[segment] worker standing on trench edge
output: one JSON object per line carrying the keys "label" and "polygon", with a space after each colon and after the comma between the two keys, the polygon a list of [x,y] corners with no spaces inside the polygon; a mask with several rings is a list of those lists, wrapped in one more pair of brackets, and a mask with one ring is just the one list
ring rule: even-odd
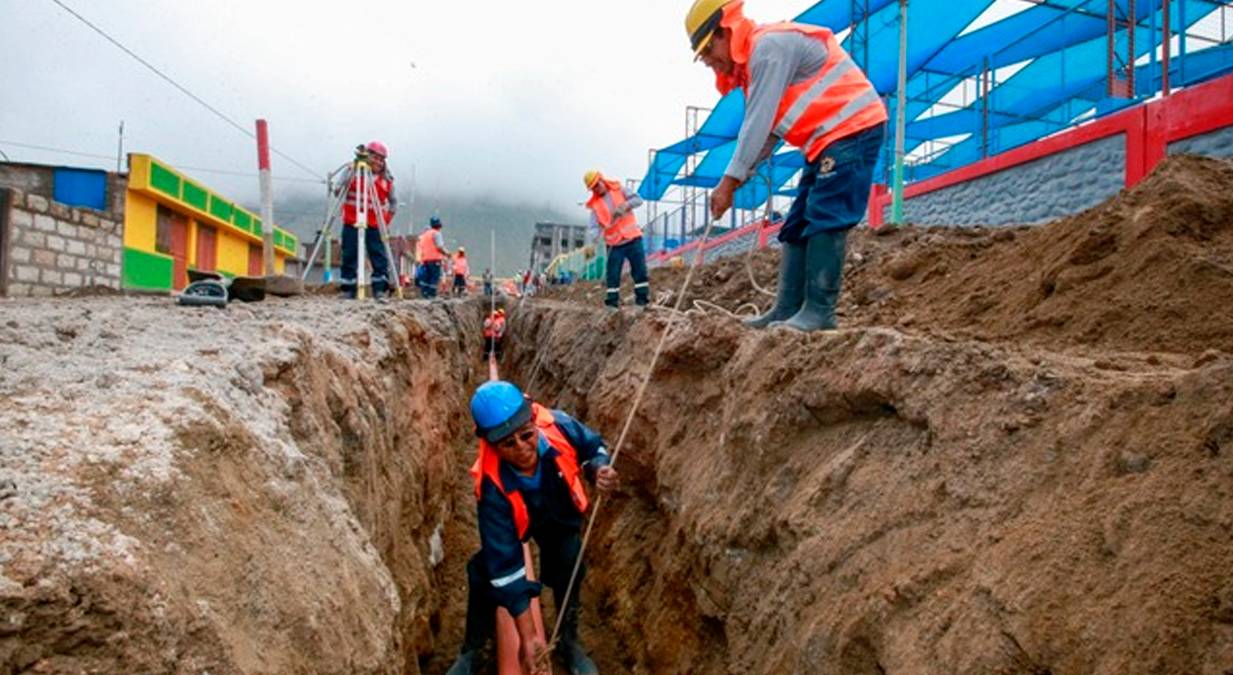
{"label": "worker standing on trench edge", "polygon": [[602,436],[563,412],[548,409],[530,401],[514,384],[497,380],[481,384],[470,401],[479,443],[478,457],[471,470],[475,488],[481,549],[467,564],[469,590],[465,635],[460,654],[447,675],[463,675],[474,672],[479,651],[494,632],[496,607],[504,607],[514,619],[521,644],[520,656],[525,673],[541,673],[548,646],[535,630],[529,603],[541,593],[542,584],[528,580],[522,543],[534,538],[540,548],[541,577],[552,590],[559,611],[563,611],[558,656],[572,675],[599,673],[579,641],[579,592],[585,573],[585,564],[579,568],[577,581],[567,603],[561,603],[581,548],[582,517],[589,504],[582,477],[592,480],[601,493],[608,494],[618,485],[618,474],[612,466]]}
{"label": "worker standing on trench edge", "polygon": [[601,232],[607,248],[605,305],[617,309],[620,304],[620,277],[625,261],[629,262],[632,277],[634,281],[635,301],[638,306],[645,307],[649,304],[649,282],[642,231],[638,225],[634,210],[644,202],[635,192],[625,190],[618,181],[606,179],[597,169],[584,173],[584,184],[592,194],[586,206],[591,210],[590,229],[594,239]]}
{"label": "worker standing on trench edge", "polygon": [[[392,222],[397,206],[397,200],[393,185],[394,180],[386,164],[389,149],[380,141],[373,141],[357,150],[357,163],[362,160],[367,162],[371,171],[376,203],[366,199],[367,216],[364,243],[358,240],[357,216],[359,195],[363,191],[358,182],[354,163],[344,174],[337,185],[336,194],[345,189],[347,194],[342,207],[342,254],[340,284],[343,295],[348,298],[356,297],[358,246],[365,246],[367,255],[372,267],[372,293],[374,298],[380,298],[387,293],[389,286],[389,262],[380,229]],[[378,211],[384,215],[384,222],[378,225]]]}
{"label": "worker standing on trench edge", "polygon": [[437,298],[438,287],[441,282],[443,263],[449,254],[444,245],[444,240],[441,232],[443,224],[439,217],[433,215],[430,219],[430,226],[419,237],[417,243],[417,255],[420,265],[418,280],[422,298]]}
{"label": "worker standing on trench edge", "polygon": [[457,296],[465,296],[467,293],[467,288],[469,273],[469,265],[466,255],[465,248],[460,246],[455,253],[453,264],[453,294]]}
{"label": "worker standing on trench edge", "polygon": [[739,87],[745,92],[746,105],[735,151],[719,185],[711,195],[711,215],[717,220],[732,206],[735,190],[749,178],[753,167],[771,154],[782,139],[801,150],[807,162],[800,179],[799,192],[777,237],[783,243],[776,302],[768,312],[745,322],[752,327],[785,326],[804,331],[833,329],[849,230],[860,222],[865,213],[874,170],[885,132],[886,110],[876,90],[828,28],[787,22],[759,26],[743,15],[743,0],[695,0],[684,21],[695,55],[714,71],[718,90],[725,95]]}

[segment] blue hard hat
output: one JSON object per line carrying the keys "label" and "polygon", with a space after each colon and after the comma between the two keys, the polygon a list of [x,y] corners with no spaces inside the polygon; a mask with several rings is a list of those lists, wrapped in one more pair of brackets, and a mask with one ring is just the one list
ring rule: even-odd
{"label": "blue hard hat", "polygon": [[531,419],[532,413],[530,402],[517,387],[511,383],[503,381],[491,381],[480,386],[473,395],[471,402],[472,416],[476,426],[476,435],[493,443],[500,441],[508,436]]}
{"label": "blue hard hat", "polygon": [[440,227],[442,224],[442,222],[438,216],[431,216],[429,223],[431,227]]}

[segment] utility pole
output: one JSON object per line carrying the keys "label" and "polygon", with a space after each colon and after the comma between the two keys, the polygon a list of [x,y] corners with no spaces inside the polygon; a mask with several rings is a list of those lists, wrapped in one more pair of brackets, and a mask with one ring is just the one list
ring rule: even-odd
{"label": "utility pole", "polygon": [[261,209],[263,248],[263,267],[265,276],[270,276],[274,275],[274,256],[273,233],[274,228],[272,198],[272,185],[270,167],[268,128],[267,120],[257,119],[256,124],[258,147],[259,179],[262,201]]}
{"label": "utility pole", "polygon": [[897,81],[895,139],[895,161],[893,183],[892,222],[896,226],[902,225],[904,217],[903,208],[903,196],[906,122],[907,36],[908,0],[899,0],[900,15],[898,77]]}
{"label": "utility pole", "polygon": [[121,173],[121,165],[123,154],[124,123],[122,119],[119,124],[118,145],[116,164],[116,173]]}

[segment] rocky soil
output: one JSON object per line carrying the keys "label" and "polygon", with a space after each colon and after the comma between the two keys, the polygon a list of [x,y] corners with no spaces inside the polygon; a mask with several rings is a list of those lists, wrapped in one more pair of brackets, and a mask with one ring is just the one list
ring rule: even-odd
{"label": "rocky soil", "polygon": [[456,518],[454,500],[463,474],[464,404],[473,371],[478,312],[465,305],[443,307],[343,306],[328,300],[301,300],[216,310],[178,308],[165,299],[98,298],[0,304],[0,673],[37,672],[92,673],[418,673],[418,657],[431,651],[445,586],[439,583],[443,536]]}

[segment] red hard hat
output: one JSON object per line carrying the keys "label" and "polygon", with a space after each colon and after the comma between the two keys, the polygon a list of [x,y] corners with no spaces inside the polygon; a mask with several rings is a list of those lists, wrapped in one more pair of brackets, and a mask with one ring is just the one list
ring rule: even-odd
{"label": "red hard hat", "polygon": [[370,152],[378,155],[384,158],[388,157],[388,149],[381,141],[373,141],[367,144],[366,149]]}

